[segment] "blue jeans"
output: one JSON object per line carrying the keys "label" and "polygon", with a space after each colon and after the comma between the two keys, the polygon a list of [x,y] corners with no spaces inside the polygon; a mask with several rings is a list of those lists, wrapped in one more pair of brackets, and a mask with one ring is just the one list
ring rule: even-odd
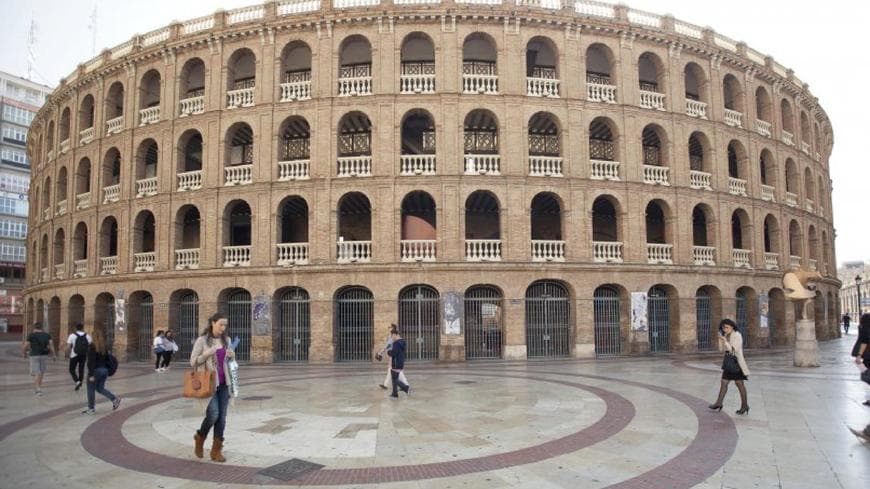
{"label": "blue jeans", "polygon": [[227,409],[229,401],[229,392],[227,384],[223,384],[218,386],[207,407],[206,414],[198,433],[205,439],[213,425],[214,428],[214,438],[223,440],[226,421]]}
{"label": "blue jeans", "polygon": [[94,382],[87,381],[88,409],[94,409],[95,405],[95,392],[98,392],[107,398],[111,401],[115,400],[116,396],[105,387],[108,376],[108,370],[103,367],[98,367],[93,372]]}

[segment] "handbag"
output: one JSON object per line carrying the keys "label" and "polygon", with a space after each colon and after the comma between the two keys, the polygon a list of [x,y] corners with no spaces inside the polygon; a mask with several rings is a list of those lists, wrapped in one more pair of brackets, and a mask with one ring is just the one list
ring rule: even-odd
{"label": "handbag", "polygon": [[862,381],[868,384],[870,384],[870,369],[867,369],[862,372],[860,377]]}
{"label": "handbag", "polygon": [[726,374],[733,375],[738,375],[742,372],[737,359],[735,355],[729,352],[725,354],[722,365],[722,369]]}
{"label": "handbag", "polygon": [[189,371],[184,374],[183,396],[189,398],[210,398],[214,393],[214,371],[206,370],[198,370],[194,369]]}
{"label": "handbag", "polygon": [[118,361],[116,357],[109,351],[106,354],[105,365],[106,363],[107,373],[109,377],[113,376],[117,372],[118,366]]}

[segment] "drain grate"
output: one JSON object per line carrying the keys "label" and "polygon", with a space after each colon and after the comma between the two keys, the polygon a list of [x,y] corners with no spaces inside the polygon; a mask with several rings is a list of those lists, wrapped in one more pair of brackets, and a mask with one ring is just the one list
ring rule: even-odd
{"label": "drain grate", "polygon": [[249,396],[247,397],[240,398],[243,400],[246,401],[262,401],[272,399],[272,396]]}
{"label": "drain grate", "polygon": [[276,479],[284,481],[290,481],[298,478],[310,472],[319,470],[325,466],[299,459],[295,458],[266,468],[259,471],[258,474],[267,476]]}

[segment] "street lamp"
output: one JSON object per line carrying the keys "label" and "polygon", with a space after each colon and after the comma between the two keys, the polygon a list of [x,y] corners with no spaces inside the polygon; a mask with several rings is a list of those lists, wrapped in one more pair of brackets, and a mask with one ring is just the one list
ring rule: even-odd
{"label": "street lamp", "polygon": [[860,286],[861,278],[860,274],[856,274],[855,278],[857,297],[857,315],[859,320],[862,313],[861,296]]}

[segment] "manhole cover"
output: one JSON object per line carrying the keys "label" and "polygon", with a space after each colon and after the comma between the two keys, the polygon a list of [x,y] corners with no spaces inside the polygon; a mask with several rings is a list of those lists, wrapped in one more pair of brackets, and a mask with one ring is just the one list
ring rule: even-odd
{"label": "manhole cover", "polygon": [[285,481],[294,480],[308,473],[321,469],[324,465],[314,463],[295,458],[266,468],[258,472],[258,474]]}
{"label": "manhole cover", "polygon": [[240,398],[243,400],[246,401],[262,401],[272,399],[272,396],[249,396],[247,397]]}
{"label": "manhole cover", "polygon": [[477,381],[464,380],[460,380],[462,381],[457,381],[454,383],[464,385],[475,384],[476,382]]}

